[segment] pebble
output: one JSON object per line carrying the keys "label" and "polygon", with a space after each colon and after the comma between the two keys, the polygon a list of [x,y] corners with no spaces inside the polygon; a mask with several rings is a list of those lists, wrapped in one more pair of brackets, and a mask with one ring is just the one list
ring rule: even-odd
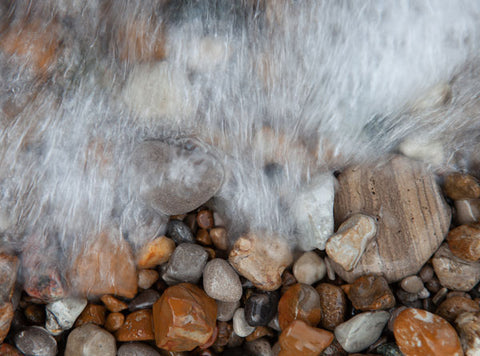
{"label": "pebble", "polygon": [[113,312],[109,314],[108,315],[104,325],[106,330],[113,332],[117,331],[124,323],[125,322],[125,318],[124,314],[117,312]]}
{"label": "pebble", "polygon": [[196,220],[198,224],[199,227],[203,229],[210,229],[214,227],[214,224],[213,215],[211,211],[207,209],[202,209],[197,213]]}
{"label": "pebble", "polygon": [[347,302],[344,292],[340,287],[327,283],[321,283],[315,288],[320,298],[321,320],[320,325],[327,330],[334,330],[336,326],[337,326],[345,321]]}
{"label": "pebble", "polygon": [[427,264],[423,266],[418,275],[424,283],[429,281],[433,278],[434,274],[434,270],[432,266],[428,264]]}
{"label": "pebble", "polygon": [[315,326],[319,323],[321,319],[320,298],[318,293],[312,286],[304,284],[298,283],[289,288],[281,297],[278,306],[278,318],[280,327],[283,331],[293,320],[302,320],[311,326]]}
{"label": "pebble", "polygon": [[271,328],[269,328],[265,326],[259,326],[257,327],[256,327],[254,332],[249,335],[245,338],[246,342],[251,341],[264,337],[274,337],[275,335]]}
{"label": "pebble", "polygon": [[0,344],[3,342],[7,335],[10,329],[11,324],[14,316],[14,310],[12,304],[12,303],[7,302],[9,303],[4,303],[0,308]]}
{"label": "pebble", "polygon": [[245,350],[251,354],[257,356],[273,356],[273,354],[272,349],[270,344],[267,340],[263,339],[257,339],[253,341],[246,342],[244,346]]}
{"label": "pebble", "polygon": [[332,265],[332,263],[328,257],[325,257],[324,260],[326,267],[327,275],[328,279],[332,281],[335,280],[335,271]]}
{"label": "pebble", "polygon": [[74,324],[76,320],[85,308],[87,305],[87,300],[83,298],[65,298],[46,305],[46,329],[54,335],[58,335],[64,331],[70,329]]}
{"label": "pebble", "polygon": [[466,356],[478,356],[480,353],[480,312],[475,313],[467,312],[466,313],[460,314],[455,321],[456,326],[459,334],[462,346]]}
{"label": "pebble", "polygon": [[454,256],[446,244],[443,244],[434,255],[432,259],[432,263],[436,274],[442,286],[449,289],[463,291],[470,291],[480,280],[480,262],[473,262],[465,261]]}
{"label": "pebble", "polygon": [[213,298],[225,302],[235,302],[241,299],[243,291],[239,276],[232,267],[225,259],[215,258],[207,263],[203,271],[203,286],[206,293]]}
{"label": "pebble", "polygon": [[216,325],[217,307],[215,301],[211,298],[207,296],[205,292],[193,284],[185,283],[181,283],[165,290],[161,297],[153,306],[153,315],[155,338],[156,345],[160,348],[170,351],[190,351],[197,347],[209,343],[214,336]]}
{"label": "pebble", "polygon": [[385,311],[378,311],[374,312],[364,312],[357,315],[345,322],[339,325],[335,328],[334,333],[336,338],[343,348],[345,350],[350,353],[358,352],[363,350],[375,342],[380,336],[384,327],[387,323],[390,317],[389,313]]}
{"label": "pebble", "polygon": [[228,241],[227,232],[225,228],[221,227],[215,227],[210,230],[210,236],[212,240],[213,245],[218,249],[221,250],[227,250],[228,248]]}
{"label": "pebble", "polygon": [[60,275],[55,268],[47,268],[42,271],[33,271],[30,273],[29,267],[22,266],[25,272],[24,273],[30,277],[25,282],[23,288],[28,295],[42,301],[47,302],[53,301],[65,297],[67,293],[66,292]]}
{"label": "pebble", "polygon": [[103,326],[105,322],[106,309],[105,306],[93,304],[89,303],[85,308],[77,319],[75,323],[75,327],[77,327],[88,323],[92,323],[96,325]]}
{"label": "pebble", "polygon": [[216,301],[217,307],[217,320],[224,322],[230,321],[232,319],[235,312],[238,308],[240,306],[240,302],[239,301],[233,302],[228,302]]}
{"label": "pebble", "polygon": [[471,199],[475,199],[480,198],[480,185],[478,181],[472,176],[468,174],[456,173],[451,173],[445,178],[444,185],[444,191],[447,196],[453,200]]}
{"label": "pebble", "polygon": [[208,231],[205,229],[202,228],[198,229],[196,236],[196,242],[204,246],[210,246],[212,243],[212,241]]}
{"label": "pebble", "polygon": [[[378,218],[376,238],[371,242],[371,247],[366,250],[355,268],[349,272],[331,260],[336,272],[341,278],[350,283],[360,276],[368,274],[383,274],[388,282],[394,282],[410,275],[416,274],[438,248],[448,232],[451,215],[450,210],[443,197],[433,174],[428,172],[422,163],[401,156],[395,155],[383,163],[376,162],[371,165],[361,165],[348,168],[338,176],[339,187],[334,206],[335,221],[344,221],[352,214],[360,213]],[[385,268],[385,266],[403,266],[400,268]]]}
{"label": "pebble", "polygon": [[293,264],[293,274],[298,282],[311,285],[315,283],[324,278],[326,272],[326,268],[325,263],[321,257],[314,252],[306,252]]}
{"label": "pebble", "polygon": [[138,287],[144,289],[148,289],[157,281],[159,277],[159,273],[155,270],[149,269],[142,269],[138,271]]}
{"label": "pebble", "polygon": [[254,326],[250,326],[247,322],[245,318],[245,315],[244,308],[238,308],[235,312],[233,318],[233,329],[236,334],[241,337],[245,337],[249,335],[254,332],[255,328]]}
{"label": "pebble", "polygon": [[169,284],[173,284],[181,282],[197,283],[202,275],[206,263],[208,258],[208,253],[199,245],[188,243],[183,243],[178,245],[171,257],[169,261],[165,272],[161,277]]}
{"label": "pebble", "polygon": [[300,320],[295,320],[284,330],[282,332],[279,337],[279,342],[281,349],[278,356],[303,355],[304,356],[317,356],[333,342],[334,336],[332,332],[312,327]]}
{"label": "pebble", "polygon": [[453,255],[467,261],[475,262],[480,260],[480,229],[473,226],[463,225],[453,229],[449,232],[446,240],[448,244],[449,248]]}
{"label": "pebble", "polygon": [[465,199],[463,200],[455,200],[454,203],[456,215],[455,214],[456,221],[458,225],[477,223],[480,219],[480,199]]}
{"label": "pebble", "polygon": [[396,297],[401,304],[411,307],[419,307],[421,302],[420,302],[418,293],[413,294],[407,292],[402,289],[398,289],[396,292]]}
{"label": "pebble", "polygon": [[388,326],[388,330],[392,332],[393,334],[394,326],[394,322],[397,316],[404,310],[408,308],[407,306],[399,306],[390,311],[390,315],[391,313],[387,326]]}
{"label": "pebble", "polygon": [[168,262],[172,254],[175,249],[175,243],[172,239],[162,236],[146,243],[138,252],[136,258],[137,264],[139,268],[153,268],[164,263]]}
{"label": "pebble", "polygon": [[[57,343],[53,336],[48,333],[44,328],[37,326],[30,326],[16,334],[14,338],[15,344],[19,351],[26,355],[32,355],[53,356],[57,355]],[[67,356],[71,356],[69,355],[66,353]]]}
{"label": "pebble", "polygon": [[25,309],[24,314],[26,318],[30,323],[39,325],[44,323],[46,315],[45,314],[45,308],[46,307],[35,304],[29,304]]}
{"label": "pebble", "polygon": [[384,310],[389,309],[395,306],[395,298],[387,282],[384,277],[380,276],[367,275],[357,278],[352,284],[345,286],[346,292],[355,309],[364,311],[371,310]]}
{"label": "pebble", "polygon": [[101,297],[101,301],[105,304],[106,308],[111,312],[119,312],[128,308],[128,305],[124,302],[118,299],[111,295],[105,295]]}
{"label": "pebble", "polygon": [[4,253],[0,253],[0,304],[11,300],[13,293],[16,280],[19,264],[18,257],[10,255]]}
{"label": "pebble", "polygon": [[125,321],[121,327],[116,331],[115,336],[117,340],[122,342],[133,341],[147,341],[155,339],[152,327],[153,326],[152,319],[152,311],[148,309],[143,309],[131,313],[127,315]]}
{"label": "pebble", "polygon": [[444,287],[440,289],[439,289],[433,297],[432,300],[433,303],[438,305],[439,304],[444,300],[448,292],[448,289]]}
{"label": "pebble", "polygon": [[253,283],[258,289],[263,290],[270,291],[278,289],[282,282],[281,276],[283,272],[293,261],[293,256],[287,243],[280,237],[271,235],[256,233],[250,233],[250,234],[242,236],[236,241],[229,255],[229,261],[234,268],[243,276]]}
{"label": "pebble", "polygon": [[479,303],[472,300],[466,297],[455,296],[446,299],[439,305],[435,313],[451,323],[453,323],[458,316],[463,313],[468,312],[477,313],[475,312],[480,312],[480,308]]}
{"label": "pebble", "polygon": [[276,313],[279,300],[279,296],[277,292],[254,292],[246,299],[244,308],[245,318],[248,324],[252,326],[267,326],[274,317]]}
{"label": "pebble", "polygon": [[446,321],[442,318],[436,315],[424,310],[412,308],[407,308],[400,313],[395,320],[394,325],[394,334],[396,342],[403,354],[408,355],[426,355],[447,356],[463,355],[462,350],[458,336],[454,328]]}
{"label": "pebble", "polygon": [[118,349],[117,356],[161,356],[160,353],[155,350],[155,349],[148,345],[140,343],[131,343],[127,344],[124,344]]}
{"label": "pebble", "polygon": [[185,243],[195,243],[196,241],[191,229],[182,221],[173,219],[168,222],[166,235],[174,241],[178,245]]}
{"label": "pebble", "polygon": [[369,216],[361,214],[354,214],[341,224],[336,233],[327,240],[326,247],[326,253],[333,261],[342,266],[344,270],[349,271],[355,268],[367,247],[376,234],[376,223],[375,219]]}
{"label": "pebble", "polygon": [[65,356],[116,356],[116,345],[115,338],[110,333],[99,327],[93,324],[86,324],[77,328],[76,328],[69,334],[66,345]]}
{"label": "pebble", "polygon": [[4,343],[2,344],[0,344],[0,355],[5,356],[22,356],[22,354],[14,347],[8,344]]}
{"label": "pebble", "polygon": [[230,323],[219,321],[217,324],[218,334],[216,339],[212,347],[215,350],[219,353],[222,353],[224,350],[224,348],[228,343],[232,333],[233,333],[233,327]]}
{"label": "pebble", "polygon": [[403,289],[404,290],[409,293],[415,294],[419,293],[424,289],[424,285],[422,279],[419,277],[415,275],[411,276],[410,276],[403,279],[400,284]]}
{"label": "pebble", "polygon": [[146,309],[151,308],[156,301],[160,298],[160,294],[156,291],[152,289],[151,289],[140,292],[128,305],[128,308],[131,312],[142,309]]}

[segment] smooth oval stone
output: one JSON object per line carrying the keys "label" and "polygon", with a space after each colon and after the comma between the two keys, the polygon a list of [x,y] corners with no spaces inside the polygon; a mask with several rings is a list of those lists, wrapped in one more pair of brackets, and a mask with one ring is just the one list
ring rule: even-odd
{"label": "smooth oval stone", "polygon": [[480,260],[480,229],[474,226],[463,225],[453,229],[449,232],[446,240],[451,251],[453,255],[467,261],[475,262]]}
{"label": "smooth oval stone", "polygon": [[140,343],[131,343],[127,344],[124,344],[118,349],[117,356],[160,356],[160,353],[155,350],[155,349],[148,345]]}
{"label": "smooth oval stone", "polygon": [[383,310],[391,308],[395,306],[395,298],[385,278],[378,276],[368,275],[370,276],[363,276],[356,279],[352,284],[347,286],[346,294],[356,309],[364,311],[371,310]]}
{"label": "smooth oval stone", "polygon": [[166,235],[174,241],[178,245],[185,243],[195,243],[196,240],[190,228],[182,221],[173,219],[168,222]]}
{"label": "smooth oval stone", "polygon": [[212,298],[225,302],[234,302],[241,299],[243,291],[239,276],[228,262],[223,259],[215,258],[207,263],[203,271],[203,284],[205,292]]}
{"label": "smooth oval stone", "polygon": [[29,327],[15,335],[14,339],[16,347],[24,354],[29,355],[54,356],[57,355],[57,343],[55,339],[44,328],[37,326]]}
{"label": "smooth oval stone", "polygon": [[255,327],[249,325],[246,320],[245,317],[244,308],[240,308],[235,311],[233,318],[233,329],[236,334],[241,337],[245,337],[249,335],[254,332],[255,328]]}
{"label": "smooth oval stone", "polygon": [[180,138],[167,141],[146,141],[139,144],[131,156],[132,168],[132,173],[137,180],[140,197],[153,208],[164,214],[173,215],[186,213],[197,208],[209,200],[219,189],[223,183],[224,175],[223,167],[219,160],[213,156],[205,144],[193,138]]}
{"label": "smooth oval stone", "polygon": [[319,323],[321,319],[320,298],[316,290],[312,287],[308,285],[298,283],[289,288],[281,297],[278,306],[278,318],[280,327],[283,331],[293,320],[302,320],[311,326],[315,326]]}
{"label": "smooth oval stone", "polygon": [[424,289],[424,285],[423,282],[420,277],[416,276],[411,276],[404,278],[401,282],[401,286],[406,292],[414,294],[419,293]]}
{"label": "smooth oval stone", "polygon": [[454,200],[473,199],[480,198],[480,185],[478,181],[472,176],[468,174],[456,173],[451,173],[445,178],[444,187],[445,194],[450,198]]}
{"label": "smooth oval stone", "polygon": [[266,292],[264,293],[253,293],[249,296],[245,302],[245,318],[248,324],[252,326],[266,326],[274,317],[276,313],[279,299],[278,293],[274,292]]}
{"label": "smooth oval stone", "polygon": [[175,249],[175,243],[172,239],[162,236],[148,242],[137,252],[136,257],[137,266],[140,268],[153,268],[157,266],[167,262]]}
{"label": "smooth oval stone", "polygon": [[326,273],[326,268],[325,263],[321,257],[314,252],[306,252],[294,263],[293,268],[293,274],[298,282],[311,285],[320,280],[323,279]]}
{"label": "smooth oval stone", "polygon": [[124,323],[125,322],[125,318],[124,314],[117,312],[113,312],[109,314],[108,315],[104,325],[106,330],[113,332],[117,331]]}
{"label": "smooth oval stone", "polygon": [[123,325],[119,328],[115,334],[116,339],[123,342],[130,341],[145,341],[154,340],[153,326],[152,319],[152,311],[148,309],[142,309],[128,314]]}
{"label": "smooth oval stone", "polygon": [[148,289],[157,281],[159,277],[159,273],[155,270],[149,269],[142,269],[138,271],[138,287],[144,289]]}
{"label": "smooth oval stone", "polygon": [[111,295],[105,295],[101,297],[101,300],[105,305],[108,310],[112,312],[119,312],[128,308],[128,304],[118,299]]}
{"label": "smooth oval stone", "polygon": [[160,298],[160,294],[156,291],[152,289],[148,289],[138,294],[128,305],[128,309],[132,312],[141,309],[146,309],[151,308],[156,301]]}
{"label": "smooth oval stone", "polygon": [[326,329],[330,330],[334,330],[336,326],[337,326],[345,321],[347,302],[344,292],[340,287],[327,283],[321,283],[316,288],[320,298],[321,314],[321,326]]}
{"label": "smooth oval stone", "polygon": [[116,356],[116,345],[115,338],[105,330],[93,324],[87,324],[74,329],[69,335],[67,341],[65,352],[65,356]]}
{"label": "smooth oval stone", "polygon": [[253,355],[260,356],[273,356],[273,354],[272,349],[270,344],[267,340],[263,339],[257,339],[252,341],[246,342],[244,346],[245,350]]}
{"label": "smooth oval stone", "polygon": [[182,282],[197,283],[202,275],[206,263],[208,258],[208,253],[199,245],[187,243],[184,243],[177,246],[170,259],[166,268],[166,272],[161,277],[170,284],[175,284],[175,282]]}
{"label": "smooth oval stone", "polygon": [[232,319],[235,312],[238,308],[240,306],[240,302],[239,301],[233,302],[228,302],[216,301],[217,305],[217,320],[222,321],[224,322],[229,321]]}
{"label": "smooth oval stone", "polygon": [[279,356],[300,355],[320,355],[322,351],[328,347],[334,341],[334,336],[331,332],[316,328],[310,326],[304,322],[299,320],[295,320],[282,332],[279,338],[279,343],[281,348]]}

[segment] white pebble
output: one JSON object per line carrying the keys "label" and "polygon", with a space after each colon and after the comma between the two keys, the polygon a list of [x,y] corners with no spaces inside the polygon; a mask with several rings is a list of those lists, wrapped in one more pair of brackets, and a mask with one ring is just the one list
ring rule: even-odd
{"label": "white pebble", "polygon": [[293,273],[295,277],[299,283],[304,283],[310,285],[324,278],[326,271],[326,267],[325,263],[322,258],[318,256],[315,252],[306,252],[296,261],[293,267]]}

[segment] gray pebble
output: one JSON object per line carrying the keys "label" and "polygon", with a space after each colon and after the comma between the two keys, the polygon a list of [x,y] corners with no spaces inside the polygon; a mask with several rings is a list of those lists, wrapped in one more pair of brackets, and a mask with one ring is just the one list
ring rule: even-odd
{"label": "gray pebble", "polygon": [[242,296],[242,287],[239,276],[228,262],[223,259],[217,258],[208,262],[205,267],[203,273],[203,284],[205,292],[212,298],[225,302],[235,302],[240,300]]}
{"label": "gray pebble", "polygon": [[37,326],[31,326],[22,331],[15,335],[14,339],[16,347],[25,355],[48,356],[55,356],[57,353],[57,343],[55,339],[44,328]]}
{"label": "gray pebble", "polygon": [[421,278],[423,282],[427,282],[431,280],[432,279],[434,275],[434,271],[432,266],[428,264],[427,264],[423,266],[419,273],[419,277]]}
{"label": "gray pebble", "polygon": [[116,342],[114,337],[107,331],[93,324],[88,323],[73,330],[68,337],[65,352],[65,356],[116,356]]}
{"label": "gray pebble", "polygon": [[142,309],[146,309],[151,308],[156,301],[160,298],[160,294],[157,291],[150,289],[143,291],[136,296],[128,305],[128,308],[131,312]]}
{"label": "gray pebble", "polygon": [[87,300],[82,298],[66,298],[47,304],[46,309],[46,329],[55,336],[62,332],[71,328],[78,317],[85,308],[87,304]]}
{"label": "gray pebble", "polygon": [[168,222],[166,236],[172,239],[178,245],[185,243],[195,243],[196,240],[191,230],[184,222],[179,220],[173,219]]}
{"label": "gray pebble", "polygon": [[235,311],[233,318],[233,329],[235,333],[236,334],[241,337],[245,337],[251,334],[255,329],[255,327],[250,326],[245,319],[244,308],[240,308]]}
{"label": "gray pebble", "polygon": [[273,352],[270,344],[266,339],[262,338],[247,342],[246,342],[244,346],[245,350],[253,355],[260,356],[273,356]]}
{"label": "gray pebble", "polygon": [[421,278],[415,275],[404,278],[401,282],[401,286],[405,291],[409,293],[416,294],[423,290],[424,286],[423,282]]}
{"label": "gray pebble", "polygon": [[183,282],[187,282],[195,284],[199,281],[208,258],[208,253],[199,245],[187,243],[182,243],[174,251],[169,261],[165,272],[162,277],[168,284],[173,284]]}
{"label": "gray pebble", "polygon": [[279,332],[281,332],[281,329],[279,323],[278,316],[278,312],[275,316],[268,324],[269,327]]}
{"label": "gray pebble", "polygon": [[226,322],[231,320],[232,319],[235,312],[240,305],[240,301],[232,302],[228,302],[216,301],[217,305],[217,320]]}
{"label": "gray pebble", "polygon": [[128,344],[123,344],[118,350],[117,356],[161,356],[159,355],[161,354],[151,347],[145,344],[139,343],[132,343]]}

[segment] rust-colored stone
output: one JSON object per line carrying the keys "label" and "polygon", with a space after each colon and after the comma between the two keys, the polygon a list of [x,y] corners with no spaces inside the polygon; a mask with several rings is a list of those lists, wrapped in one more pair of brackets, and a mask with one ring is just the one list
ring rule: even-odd
{"label": "rust-colored stone", "polygon": [[101,297],[101,300],[105,305],[108,310],[112,312],[119,312],[128,308],[127,304],[111,295],[105,295]]}
{"label": "rust-colored stone", "polygon": [[205,210],[200,210],[197,214],[196,219],[199,227],[203,229],[209,229],[213,228],[214,224],[213,214],[210,210],[204,209]]}
{"label": "rust-colored stone", "polygon": [[6,343],[0,345],[0,355],[5,356],[22,356],[22,353],[21,353],[14,347],[8,344],[4,344]]}
{"label": "rust-colored stone", "polygon": [[436,315],[437,314],[445,319],[450,322],[453,323],[458,316],[463,313],[468,312],[480,312],[480,307],[478,303],[466,297],[458,296],[454,296],[449,298],[448,298],[439,305],[436,311]]}
{"label": "rust-colored stone", "polygon": [[395,306],[395,298],[386,281],[382,276],[377,276],[369,275],[357,278],[349,287],[344,289],[348,297],[356,309],[364,311],[375,310],[385,310]]}
{"label": "rust-colored stone", "polygon": [[315,326],[319,323],[321,319],[320,299],[316,290],[308,285],[299,283],[292,286],[284,293],[280,299],[278,307],[278,318],[280,327],[283,331],[293,320],[302,320],[311,326]]}
{"label": "rust-colored stone", "polygon": [[345,295],[341,288],[332,284],[326,283],[321,283],[316,288],[320,298],[321,316],[321,326],[328,330],[334,330],[336,326],[344,322],[345,320],[346,309],[347,303]]}
{"label": "rust-colored stone", "polygon": [[454,200],[475,199],[480,197],[480,185],[476,179],[472,176],[467,174],[456,173],[452,173],[445,178],[444,187],[445,194],[450,198]]}
{"label": "rust-colored stone", "polygon": [[205,229],[202,228],[198,230],[196,236],[196,241],[203,245],[208,246],[212,244],[212,241],[210,237],[209,232]]}
{"label": "rust-colored stone", "polygon": [[153,268],[157,266],[167,262],[172,254],[175,248],[175,242],[171,239],[165,236],[161,236],[145,244],[140,250],[137,254],[136,258],[137,264],[139,268]]}
{"label": "rust-colored stone", "polygon": [[280,334],[279,341],[281,349],[279,355],[280,356],[302,355],[303,356],[317,356],[334,341],[334,336],[331,332],[309,326],[304,322],[299,320],[295,320]]}
{"label": "rust-colored stone", "polygon": [[43,305],[41,306],[37,304],[30,304],[25,308],[24,313],[25,316],[28,321],[33,324],[39,325],[45,323],[45,319],[46,315],[45,310],[45,306]]}
{"label": "rust-colored stone", "polygon": [[108,314],[108,315],[105,322],[105,329],[111,332],[114,332],[118,330],[124,324],[125,320],[125,316],[121,313],[117,312],[115,312]]}
{"label": "rust-colored stone", "polygon": [[105,306],[93,304],[88,304],[77,319],[75,323],[75,328],[88,323],[92,323],[96,325],[103,326],[105,322],[105,318],[106,310]]}
{"label": "rust-colored stone", "polygon": [[121,342],[132,341],[141,341],[154,340],[155,338],[153,330],[152,315],[152,311],[149,309],[145,309],[137,311],[128,314],[123,325],[119,328],[115,334],[117,341],[123,341]]}
{"label": "rust-colored stone", "polygon": [[10,329],[10,326],[13,319],[14,313],[13,305],[12,304],[8,302],[9,303],[4,303],[0,308],[0,344],[1,344],[7,335]]}
{"label": "rust-colored stone", "polygon": [[480,260],[480,228],[468,225],[463,225],[458,227],[451,230],[448,234],[447,238],[447,242],[452,254],[464,260],[474,262]]}

